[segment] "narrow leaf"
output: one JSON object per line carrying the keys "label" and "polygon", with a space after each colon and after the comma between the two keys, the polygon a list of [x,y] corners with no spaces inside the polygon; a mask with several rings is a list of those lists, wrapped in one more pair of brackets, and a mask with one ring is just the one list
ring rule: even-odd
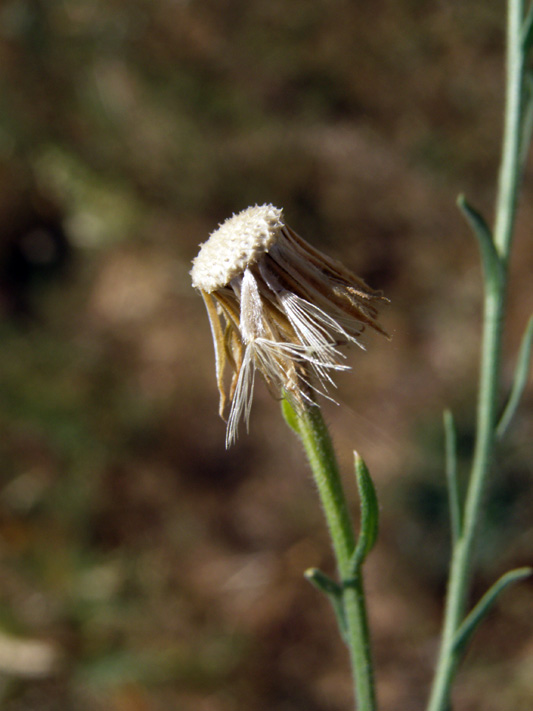
{"label": "narrow leaf", "polygon": [[446,410],[443,417],[445,437],[445,463],[449,505],[452,540],[454,546],[462,533],[462,517],[460,495],[457,470],[457,449],[455,425],[451,411]]}
{"label": "narrow leaf", "polygon": [[498,579],[485,594],[476,605],[466,618],[458,630],[454,642],[454,650],[457,652],[462,652],[470,640],[474,632],[479,624],[493,607],[500,594],[508,587],[512,584],[520,581],[532,575],[533,569],[528,567],[522,567],[508,572]]}
{"label": "narrow leaf", "polygon": [[282,414],[288,426],[299,436],[300,436],[299,422],[298,417],[294,409],[286,397],[283,397],[281,405]]}
{"label": "narrow leaf", "polygon": [[502,438],[506,431],[518,407],[522,395],[527,384],[530,369],[531,359],[533,348],[533,316],[531,316],[523,336],[518,355],[511,392],[499,422],[496,429],[496,434],[498,438]]}
{"label": "narrow leaf", "polygon": [[533,42],[533,4],[530,6],[526,16],[523,22],[522,29],[521,37],[522,43],[522,47],[524,54],[530,49]]}
{"label": "narrow leaf", "polygon": [[354,452],[356,476],[360,500],[360,530],[355,549],[350,564],[350,568],[354,577],[356,577],[362,564],[374,545],[377,539],[379,524],[379,508],[375,489],[367,467],[363,460],[356,451]]}
{"label": "narrow leaf", "polygon": [[348,644],[347,628],[345,612],[343,602],[343,591],[341,586],[328,576],[318,569],[314,568],[310,568],[304,572],[304,577],[317,589],[325,594],[328,598],[333,608],[340,632],[345,642]]}
{"label": "narrow leaf", "polygon": [[457,200],[458,207],[462,212],[476,237],[478,242],[481,254],[484,270],[488,283],[500,282],[502,275],[502,266],[496,249],[491,231],[482,215],[471,206],[466,200],[465,195],[460,195]]}
{"label": "narrow leaf", "polygon": [[521,124],[522,127],[520,145],[520,171],[523,172],[530,150],[531,140],[533,133],[533,74],[530,68],[524,73],[524,89],[523,108]]}
{"label": "narrow leaf", "polygon": [[311,584],[322,592],[329,596],[333,595],[338,597],[342,596],[342,586],[317,568],[309,568],[304,572],[304,576]]}

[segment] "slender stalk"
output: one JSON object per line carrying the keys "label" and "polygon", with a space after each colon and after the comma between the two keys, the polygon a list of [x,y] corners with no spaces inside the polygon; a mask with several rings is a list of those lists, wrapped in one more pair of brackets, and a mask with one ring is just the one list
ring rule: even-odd
{"label": "slender stalk", "polygon": [[520,147],[524,56],[520,40],[523,17],[523,0],[508,0],[507,51],[507,75],[504,132],[494,231],[494,242],[501,264],[500,278],[490,278],[485,274],[485,292],[480,376],[477,415],[476,441],[464,512],[463,527],[460,535],[453,546],[441,646],[428,711],[446,711],[450,706],[450,688],[459,660],[459,651],[455,644],[457,632],[465,616],[473,565],[475,542],[494,449],[498,399],[500,391],[501,349],[507,285],[507,266],[514,228],[520,176]]}
{"label": "slender stalk", "polygon": [[523,110],[524,68],[525,61],[524,48],[521,40],[524,15],[524,0],[508,0],[507,14],[506,67],[506,91],[502,159],[501,159],[494,231],[494,244],[506,266],[509,256],[513,237],[520,182],[522,177],[523,153],[521,144],[523,136],[522,126]]}
{"label": "slender stalk", "polygon": [[375,711],[376,702],[370,644],[362,574],[353,578],[351,568],[351,559],[355,546],[355,536],[330,436],[318,406],[311,406],[297,413],[298,421],[298,431],[305,449],[315,480],[328,525],[343,591],[343,601],[347,642],[350,652],[352,670],[355,686],[355,695],[358,711]]}
{"label": "slender stalk", "polygon": [[304,410],[297,409],[299,424],[299,432],[312,470],[326,518],[341,578],[348,571],[350,559],[355,546],[355,539],[353,525],[344,493],[333,447],[330,436],[322,416],[321,409],[317,405],[308,407]]}
{"label": "slender stalk", "polygon": [[357,711],[373,711],[377,708],[371,651],[362,572],[345,588],[343,597],[346,622],[353,676],[355,683],[355,694]]}
{"label": "slender stalk", "polygon": [[433,711],[446,711],[449,707],[450,688],[459,660],[454,644],[456,635],[465,615],[472,571],[475,536],[478,526],[494,446],[497,390],[499,367],[500,341],[503,305],[503,298],[487,298],[485,304],[484,327],[485,336],[483,342],[477,438],[472,469],[465,506],[465,512],[462,532],[453,548],[449,578],[442,639],[436,673],[428,710]]}

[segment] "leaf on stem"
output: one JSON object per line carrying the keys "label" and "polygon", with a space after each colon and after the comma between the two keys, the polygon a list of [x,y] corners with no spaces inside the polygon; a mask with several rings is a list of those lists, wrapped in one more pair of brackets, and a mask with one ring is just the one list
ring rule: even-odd
{"label": "leaf on stem", "polygon": [[531,4],[528,11],[526,16],[523,22],[521,36],[522,50],[524,54],[528,52],[531,47],[533,43],[533,4]]}
{"label": "leaf on stem", "polygon": [[323,572],[315,568],[310,568],[304,572],[304,577],[317,589],[327,596],[333,608],[340,632],[345,642],[348,643],[346,617],[343,602],[343,591],[342,586],[337,583]]}
{"label": "leaf on stem", "polygon": [[496,429],[496,434],[498,438],[502,438],[506,431],[518,407],[522,395],[527,384],[529,373],[533,348],[533,316],[531,316],[523,336],[518,355],[514,376],[513,383],[509,397]]}
{"label": "leaf on stem", "polygon": [[311,584],[322,592],[329,596],[342,596],[342,586],[317,568],[309,568],[304,572],[304,576]]}
{"label": "leaf on stem", "polygon": [[502,592],[512,584],[521,581],[533,574],[533,569],[529,567],[524,567],[510,571],[499,578],[484,595],[468,615],[459,628],[454,639],[454,649],[456,653],[462,652],[470,640],[474,632],[479,624],[491,609]]}
{"label": "leaf on stem", "polygon": [[298,417],[294,409],[291,405],[286,397],[283,397],[281,404],[281,408],[284,419],[288,426],[300,437],[300,431]]}
{"label": "leaf on stem", "polygon": [[502,270],[502,266],[494,241],[492,233],[483,216],[468,203],[464,195],[460,195],[457,200],[457,204],[472,230],[477,239],[481,254],[483,266],[487,281],[487,285],[500,282],[503,275]]}
{"label": "leaf on stem", "polygon": [[360,530],[355,549],[350,562],[350,568],[354,577],[357,576],[361,566],[377,540],[379,524],[379,508],[375,489],[367,467],[363,460],[357,452],[354,452],[356,476],[360,500]]}
{"label": "leaf on stem", "polygon": [[444,413],[443,418],[445,437],[445,464],[448,494],[452,540],[454,546],[461,535],[462,529],[462,515],[460,495],[457,471],[457,456],[456,431],[452,412],[447,409]]}
{"label": "leaf on stem", "polygon": [[523,108],[521,124],[522,128],[520,146],[520,161],[521,171],[522,173],[530,151],[531,138],[533,133],[533,72],[529,68],[524,75],[524,89]]}

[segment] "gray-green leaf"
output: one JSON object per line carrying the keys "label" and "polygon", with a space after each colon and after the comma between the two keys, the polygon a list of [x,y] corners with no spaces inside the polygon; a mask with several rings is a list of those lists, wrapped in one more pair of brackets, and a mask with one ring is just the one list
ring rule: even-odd
{"label": "gray-green leaf", "polygon": [[360,531],[350,565],[353,576],[356,577],[362,564],[374,545],[377,539],[379,526],[379,508],[375,489],[367,467],[365,463],[358,453],[354,451],[355,463],[355,470],[360,500]]}

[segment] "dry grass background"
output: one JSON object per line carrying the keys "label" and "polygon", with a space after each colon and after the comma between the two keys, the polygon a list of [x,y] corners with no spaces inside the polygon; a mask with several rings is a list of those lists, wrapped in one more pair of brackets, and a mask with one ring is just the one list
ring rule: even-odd
{"label": "dry grass background", "polygon": [[[268,202],[284,207],[289,223],[309,241],[336,256],[391,298],[383,320],[394,337],[390,344],[369,333],[366,351],[349,355],[353,371],[338,378],[341,407],[325,406],[355,508],[350,452],[356,447],[371,466],[382,504],[382,535],[368,564],[367,583],[382,709],[422,710],[437,641],[448,550],[440,420],[443,407],[453,407],[458,419],[462,462],[471,447],[480,316],[480,274],[475,246],[453,203],[463,190],[476,205],[490,212],[498,161],[502,103],[503,3],[398,2],[189,0],[113,0],[9,0],[0,7],[0,226],[0,335],[0,693],[5,711],[236,711],[344,711],[352,706],[346,655],[327,604],[301,577],[309,565],[331,570],[329,543],[303,456],[265,388],[258,386],[250,432],[226,453],[223,422],[218,419],[212,345],[201,301],[190,287],[189,262],[218,222],[250,204]],[[533,690],[532,587],[526,583],[509,592],[476,638],[456,687],[457,710],[531,709]],[[475,584],[477,595],[509,566],[532,563],[531,478],[533,403],[529,390],[496,471]],[[528,169],[516,243],[506,349],[508,382],[522,329],[532,309],[531,173]]]}

